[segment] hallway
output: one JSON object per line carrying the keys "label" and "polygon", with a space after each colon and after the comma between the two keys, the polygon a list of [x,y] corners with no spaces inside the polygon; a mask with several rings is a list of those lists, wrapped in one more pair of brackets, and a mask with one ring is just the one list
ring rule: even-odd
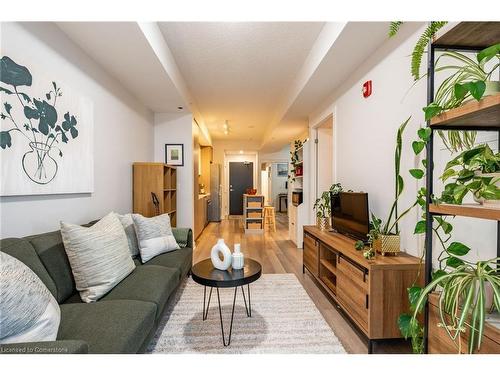
{"label": "hallway", "polygon": [[[330,299],[324,294],[307,272],[302,274],[302,250],[295,247],[292,241],[288,240],[288,216],[279,213],[276,218],[277,225],[275,233],[266,231],[264,235],[245,235],[237,219],[227,219],[218,223],[212,222],[205,229],[196,242],[193,263],[197,263],[201,260],[210,257],[211,248],[216,242],[218,238],[223,238],[232,251],[235,243],[240,243],[242,251],[246,257],[252,258],[260,262],[264,273],[294,273],[329,325],[340,340],[348,353],[367,354],[366,338],[362,337],[334,306]],[[394,340],[375,344],[375,352],[380,353],[411,353],[410,344],[401,340]]]}

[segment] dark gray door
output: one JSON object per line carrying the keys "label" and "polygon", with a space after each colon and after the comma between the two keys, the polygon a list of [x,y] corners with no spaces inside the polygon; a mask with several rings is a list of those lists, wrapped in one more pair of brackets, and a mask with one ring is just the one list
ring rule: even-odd
{"label": "dark gray door", "polygon": [[229,162],[229,215],[243,215],[243,195],[247,188],[253,188],[253,162]]}

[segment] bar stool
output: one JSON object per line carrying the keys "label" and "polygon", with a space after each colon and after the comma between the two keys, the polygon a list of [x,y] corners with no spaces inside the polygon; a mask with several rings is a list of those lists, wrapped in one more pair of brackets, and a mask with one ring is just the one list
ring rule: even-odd
{"label": "bar stool", "polygon": [[271,230],[271,227],[275,233],[276,231],[275,211],[275,206],[264,206],[264,227],[265,229],[268,225]]}

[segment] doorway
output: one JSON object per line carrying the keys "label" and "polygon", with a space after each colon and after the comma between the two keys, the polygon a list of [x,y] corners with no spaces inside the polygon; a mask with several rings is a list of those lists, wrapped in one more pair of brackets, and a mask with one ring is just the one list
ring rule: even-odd
{"label": "doorway", "polygon": [[334,170],[334,153],[333,116],[330,115],[315,127],[316,136],[315,149],[315,194],[316,198],[320,197],[323,192],[329,190],[330,185],[335,181]]}
{"label": "doorway", "polygon": [[253,188],[254,184],[253,183],[253,162],[229,162],[229,215],[243,215],[243,195],[247,188]]}

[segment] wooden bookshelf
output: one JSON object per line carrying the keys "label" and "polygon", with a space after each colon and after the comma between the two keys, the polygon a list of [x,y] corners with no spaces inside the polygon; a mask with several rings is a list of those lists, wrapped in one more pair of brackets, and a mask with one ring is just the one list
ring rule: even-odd
{"label": "wooden bookshelf", "polygon": [[460,22],[455,25],[448,25],[444,27],[438,32],[433,41],[433,44],[445,47],[445,46],[456,47],[470,47],[485,48],[500,42],[500,22]]}
{"label": "wooden bookshelf", "polygon": [[485,206],[478,204],[464,204],[460,205],[444,204],[430,204],[429,207],[429,211],[434,214],[456,216],[460,216],[469,217],[492,220],[500,220],[500,208],[493,208],[490,206]]}
{"label": "wooden bookshelf", "polygon": [[474,99],[467,102],[461,106],[447,111],[439,115],[432,118],[430,124],[432,126],[475,127],[485,127],[500,128],[500,94],[485,97],[479,101]]}
{"label": "wooden bookshelf", "polygon": [[153,203],[151,193],[153,193],[158,197],[160,214],[169,213],[172,227],[176,227],[177,211],[177,192],[176,185],[177,183],[176,168],[162,163],[137,162],[133,164],[133,212],[138,213],[146,217],[152,217],[156,215],[156,209]]}

